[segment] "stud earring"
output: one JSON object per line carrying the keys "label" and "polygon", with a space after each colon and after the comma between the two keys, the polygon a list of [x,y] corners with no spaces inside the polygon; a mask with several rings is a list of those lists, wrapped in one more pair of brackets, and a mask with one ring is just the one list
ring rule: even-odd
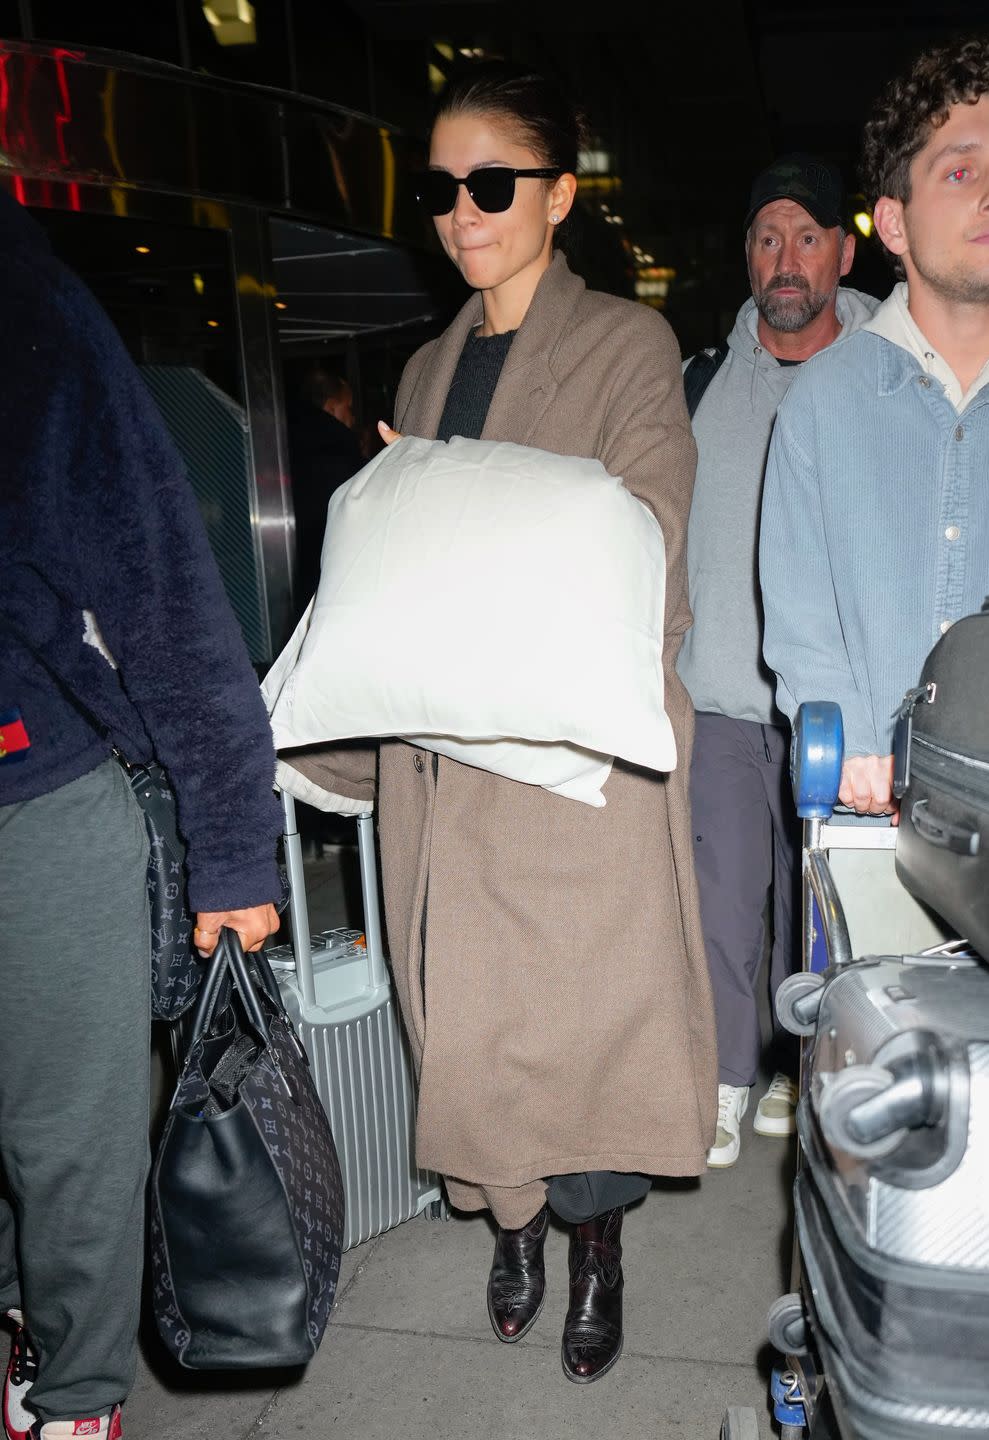
{"label": "stud earring", "polygon": [[556,224],[559,222],[559,216],[555,214],[550,217],[551,219],[551,223]]}

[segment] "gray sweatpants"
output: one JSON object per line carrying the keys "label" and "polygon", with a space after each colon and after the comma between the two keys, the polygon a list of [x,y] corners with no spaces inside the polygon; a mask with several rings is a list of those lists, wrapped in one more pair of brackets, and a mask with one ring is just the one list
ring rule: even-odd
{"label": "gray sweatpants", "polygon": [[[691,797],[701,917],[716,1012],[720,1083],[738,1086],[751,1085],[756,1079],[761,1047],[758,983],[765,945],[765,910],[770,888],[773,894],[770,987],[773,997],[781,980],[799,965],[799,937],[793,921],[799,916],[799,824],[792,801],[788,771],[789,732],[783,728],[701,712],[697,714],[691,773]],[[776,1028],[780,1052],[775,1068],[789,1069],[795,1062],[792,1043]]]}
{"label": "gray sweatpants", "polygon": [[95,1416],[125,1398],[134,1380],[144,1241],[144,1195],[148,1166],[150,941],[146,894],[147,843],[143,819],[119,765],[111,760],[49,795],[0,808],[0,1160],[10,1201],[0,1196],[0,1309],[23,1308],[40,1367],[29,1401],[44,1421]]}

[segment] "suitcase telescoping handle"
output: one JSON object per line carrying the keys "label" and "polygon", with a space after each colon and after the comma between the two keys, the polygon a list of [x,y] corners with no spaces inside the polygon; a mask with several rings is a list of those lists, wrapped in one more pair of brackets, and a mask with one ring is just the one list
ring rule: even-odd
{"label": "suitcase telescoping handle", "polygon": [[[297,823],[294,798],[283,788],[281,795],[284,823],[285,856],[290,892],[289,912],[296,969],[303,1001],[308,1005],[316,1004],[310,928],[301,844]],[[364,924],[368,963],[368,981],[371,989],[387,984],[389,978],[384,956],[372,814],[366,813],[357,817],[358,845]]]}
{"label": "suitcase telescoping handle", "polygon": [[369,981],[372,988],[388,984],[390,979],[384,955],[373,818],[371,813],[365,812],[357,817],[358,847],[364,919],[364,927],[369,969]]}
{"label": "suitcase telescoping handle", "polygon": [[294,798],[283,788],[281,795],[284,823],[284,846],[287,875],[290,889],[289,913],[296,970],[304,1004],[311,1006],[315,1005],[315,993],[310,930],[301,844],[297,823]]}

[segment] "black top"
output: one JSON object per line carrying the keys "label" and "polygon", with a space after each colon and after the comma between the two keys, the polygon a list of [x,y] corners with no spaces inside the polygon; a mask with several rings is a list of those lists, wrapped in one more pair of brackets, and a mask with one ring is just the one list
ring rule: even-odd
{"label": "black top", "polygon": [[454,435],[472,439],[480,438],[495,389],[516,332],[515,330],[487,337],[471,330],[462,351],[447,396],[437,435],[438,440],[447,441]]}

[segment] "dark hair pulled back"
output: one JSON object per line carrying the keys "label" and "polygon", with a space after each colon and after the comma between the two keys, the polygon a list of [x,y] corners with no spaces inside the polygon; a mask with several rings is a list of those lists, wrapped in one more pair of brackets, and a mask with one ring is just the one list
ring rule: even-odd
{"label": "dark hair pulled back", "polygon": [[[507,61],[493,60],[466,64],[451,75],[437,101],[432,124],[443,117],[458,114],[482,115],[488,117],[531,149],[545,168],[558,169],[561,173],[576,173],[579,153],[586,134],[583,119],[560,87],[546,77],[530,69]],[[554,232],[554,242],[566,248],[571,229],[570,216]]]}

